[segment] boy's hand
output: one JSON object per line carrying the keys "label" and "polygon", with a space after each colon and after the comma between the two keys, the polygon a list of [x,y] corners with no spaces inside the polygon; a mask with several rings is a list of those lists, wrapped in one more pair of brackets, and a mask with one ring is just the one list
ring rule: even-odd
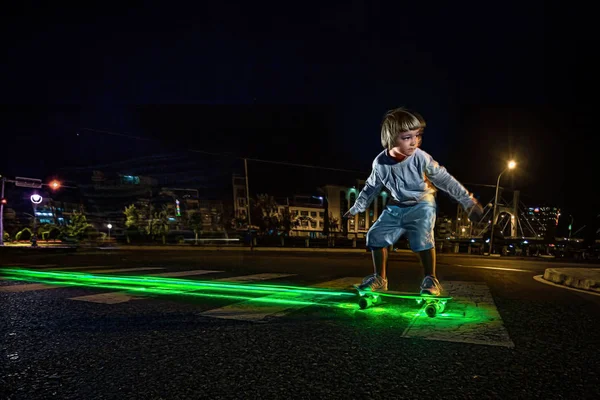
{"label": "boy's hand", "polygon": [[480,222],[483,218],[483,209],[479,203],[475,201],[474,205],[467,210],[469,220],[473,222]]}

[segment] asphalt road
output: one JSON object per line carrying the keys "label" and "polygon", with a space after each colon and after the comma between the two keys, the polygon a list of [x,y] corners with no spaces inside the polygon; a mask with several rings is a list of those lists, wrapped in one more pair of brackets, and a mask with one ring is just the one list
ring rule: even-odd
{"label": "asphalt road", "polygon": [[[448,302],[446,313],[433,319],[419,314],[417,303],[394,301],[371,310],[360,310],[352,300],[312,299],[318,304],[292,307],[229,298],[176,296],[141,296],[119,291],[114,304],[88,300],[115,290],[81,287],[33,287],[31,282],[0,281],[0,399],[145,399],[348,398],[547,398],[600,398],[600,297],[545,285],[532,278],[557,263],[442,255],[438,257],[438,275],[444,286],[457,290],[456,302]],[[1,266],[19,265],[22,269],[74,271],[116,275],[143,275],[180,272],[185,279],[208,280],[264,279],[269,283],[304,286],[336,284],[371,272],[369,254],[234,252],[92,251],[85,253],[46,255],[1,255]],[[423,273],[414,254],[392,254],[389,266],[390,290],[417,291]],[[196,270],[213,272],[185,276]]]}

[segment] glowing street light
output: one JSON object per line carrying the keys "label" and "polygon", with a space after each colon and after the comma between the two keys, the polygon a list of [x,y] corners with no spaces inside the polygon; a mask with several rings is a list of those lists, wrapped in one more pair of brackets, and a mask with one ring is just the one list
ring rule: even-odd
{"label": "glowing street light", "polygon": [[37,205],[41,203],[43,199],[41,195],[37,194],[34,194],[30,196],[30,199],[33,204]]}
{"label": "glowing street light", "polygon": [[110,232],[113,226],[111,226],[113,225],[109,223],[108,225],[107,223],[108,233],[108,238],[110,241]]}
{"label": "glowing street light", "polygon": [[59,181],[55,180],[54,180],[50,182],[49,186],[54,190],[56,190],[60,188],[61,187],[61,183]]}
{"label": "glowing street light", "polygon": [[491,227],[491,232],[489,246],[489,254],[491,257],[493,250],[494,228],[496,221],[496,214],[498,197],[499,185],[502,174],[508,170],[511,170],[515,168],[517,164],[514,160],[508,161],[507,167],[499,175],[497,181],[493,210],[492,220]]}

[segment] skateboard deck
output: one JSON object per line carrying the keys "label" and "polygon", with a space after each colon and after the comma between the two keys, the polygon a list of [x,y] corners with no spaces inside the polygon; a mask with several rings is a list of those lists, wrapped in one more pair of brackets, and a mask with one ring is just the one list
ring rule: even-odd
{"label": "skateboard deck", "polygon": [[374,292],[368,290],[364,291],[354,287],[354,290],[358,293],[359,297],[358,303],[361,309],[365,309],[369,307],[393,300],[414,300],[417,304],[421,306],[424,304],[425,311],[428,316],[432,318],[438,314],[444,312],[447,302],[452,299],[452,297],[444,296],[423,295],[419,293],[412,293],[392,291]]}

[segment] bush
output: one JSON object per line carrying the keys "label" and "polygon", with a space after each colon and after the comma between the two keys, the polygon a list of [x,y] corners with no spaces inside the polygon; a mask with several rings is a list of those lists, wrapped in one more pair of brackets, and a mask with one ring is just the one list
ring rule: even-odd
{"label": "bush", "polygon": [[30,228],[24,228],[24,229],[18,232],[15,236],[15,240],[17,241],[26,240],[30,240],[32,237],[32,232]]}

